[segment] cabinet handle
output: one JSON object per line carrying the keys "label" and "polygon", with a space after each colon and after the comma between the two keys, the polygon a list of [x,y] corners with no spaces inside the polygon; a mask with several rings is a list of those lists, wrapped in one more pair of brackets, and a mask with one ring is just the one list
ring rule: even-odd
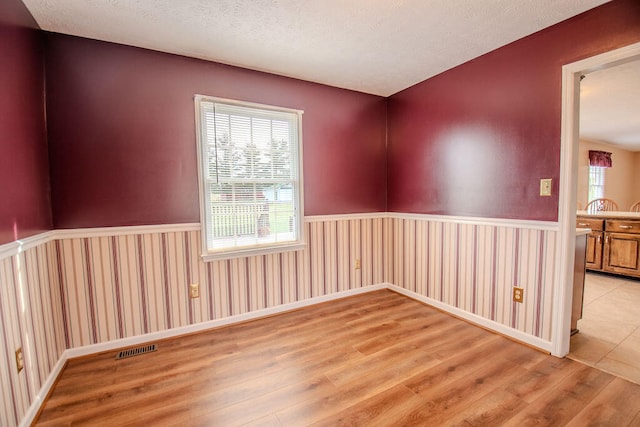
{"label": "cabinet handle", "polygon": [[601,236],[600,234],[597,238],[597,243],[600,244],[601,242]]}
{"label": "cabinet handle", "polygon": [[631,229],[634,227],[627,225],[619,225],[619,228],[624,229]]}
{"label": "cabinet handle", "polygon": [[579,226],[582,226],[585,227],[590,225],[587,223],[578,223]]}

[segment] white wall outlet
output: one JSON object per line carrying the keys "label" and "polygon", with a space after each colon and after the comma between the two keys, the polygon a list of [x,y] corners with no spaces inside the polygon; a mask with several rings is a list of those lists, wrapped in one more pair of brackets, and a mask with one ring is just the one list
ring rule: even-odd
{"label": "white wall outlet", "polygon": [[16,366],[18,373],[22,371],[24,367],[24,363],[23,354],[22,348],[20,346],[15,352]]}
{"label": "white wall outlet", "polygon": [[190,284],[189,287],[189,292],[190,298],[199,298],[199,284],[195,283],[197,284]]}
{"label": "white wall outlet", "polygon": [[540,196],[551,196],[552,192],[552,179],[541,179],[540,182]]}
{"label": "white wall outlet", "polygon": [[523,303],[524,295],[524,289],[520,287],[515,286],[513,289],[513,300],[514,302]]}

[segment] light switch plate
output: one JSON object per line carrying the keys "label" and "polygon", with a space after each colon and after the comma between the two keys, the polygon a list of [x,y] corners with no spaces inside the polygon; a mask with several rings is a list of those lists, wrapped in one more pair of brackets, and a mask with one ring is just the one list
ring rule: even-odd
{"label": "light switch plate", "polygon": [[540,196],[551,196],[552,180],[553,179],[541,179],[540,182]]}

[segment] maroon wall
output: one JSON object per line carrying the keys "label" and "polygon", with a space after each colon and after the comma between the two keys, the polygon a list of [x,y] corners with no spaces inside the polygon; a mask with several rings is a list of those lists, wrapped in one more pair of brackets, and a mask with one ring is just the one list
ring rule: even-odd
{"label": "maroon wall", "polygon": [[[560,150],[562,65],[640,41],[640,3],[635,0],[616,0],[489,53],[392,96],[389,100],[388,205],[388,211],[557,221]],[[553,197],[539,197],[539,178],[554,178]]]}
{"label": "maroon wall", "polygon": [[19,0],[3,0],[0,4],[0,131],[0,245],[50,229],[52,225],[49,192],[49,175],[45,126],[43,48],[42,36],[30,14]]}
{"label": "maroon wall", "polygon": [[50,150],[54,221],[56,228],[67,228],[193,222],[199,221],[194,107],[193,96],[201,94],[275,105],[304,110],[303,120],[305,215],[385,211],[386,191],[386,102],[384,98],[244,69],[131,47],[48,33],[46,49],[48,130]]}

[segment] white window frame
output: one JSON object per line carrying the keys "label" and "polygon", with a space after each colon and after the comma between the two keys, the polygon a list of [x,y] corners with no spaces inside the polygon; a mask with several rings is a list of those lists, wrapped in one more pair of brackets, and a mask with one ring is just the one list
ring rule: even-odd
{"label": "white window frame", "polygon": [[[299,110],[260,104],[202,95],[194,95],[195,104],[197,154],[200,209],[200,216],[202,251],[202,260],[207,261],[261,255],[280,252],[302,250],[305,246],[303,225],[304,221],[303,168],[302,117],[303,111]],[[257,109],[268,114],[268,112],[293,114],[297,116],[297,164],[295,168],[298,172],[298,176],[294,178],[293,192],[297,199],[295,206],[296,213],[293,218],[293,227],[294,239],[281,242],[271,242],[240,246],[234,245],[223,248],[213,249],[209,247],[208,237],[212,224],[211,218],[207,213],[210,209],[212,203],[209,199],[207,176],[208,146],[204,140],[202,103],[213,103]]]}
{"label": "white window frame", "polygon": [[604,197],[605,175],[606,167],[593,166],[589,166],[588,193],[588,202],[597,199]]}

